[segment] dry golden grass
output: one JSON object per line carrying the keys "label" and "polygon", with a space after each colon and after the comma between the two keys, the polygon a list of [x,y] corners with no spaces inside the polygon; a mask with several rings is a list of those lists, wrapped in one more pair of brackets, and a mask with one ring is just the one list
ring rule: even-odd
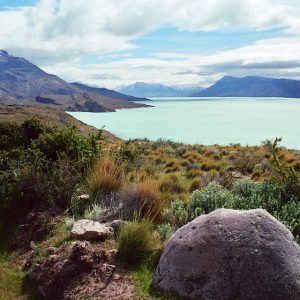
{"label": "dry golden grass", "polygon": [[197,169],[192,169],[187,172],[187,177],[188,179],[192,179],[196,177],[200,177],[203,173],[201,170]]}
{"label": "dry golden grass", "polygon": [[201,179],[193,179],[190,184],[189,191],[191,193],[196,190],[199,189],[203,188],[204,186]]}
{"label": "dry golden grass", "polygon": [[184,192],[185,190],[185,188],[181,182],[180,178],[178,175],[174,174],[170,174],[162,177],[159,183],[159,187],[160,191],[164,193],[167,192],[173,194],[179,194]]}
{"label": "dry golden grass", "polygon": [[114,192],[121,190],[123,186],[124,180],[124,171],[122,167],[116,165],[114,161],[107,157],[104,157],[97,160],[89,171],[86,178],[86,184],[89,194],[95,199],[100,195],[108,195]]}

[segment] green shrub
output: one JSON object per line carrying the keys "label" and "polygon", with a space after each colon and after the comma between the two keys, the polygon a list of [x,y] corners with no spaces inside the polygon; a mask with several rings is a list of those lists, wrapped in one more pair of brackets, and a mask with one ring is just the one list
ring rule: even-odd
{"label": "green shrub", "polygon": [[65,228],[69,231],[73,228],[73,224],[74,225],[76,221],[75,221],[74,217],[67,217],[65,220]]}
{"label": "green shrub", "polygon": [[300,203],[299,199],[294,199],[288,202],[282,206],[280,210],[274,213],[274,216],[286,226],[293,234],[299,244],[300,244]]}
{"label": "green shrub", "polygon": [[95,221],[101,221],[105,218],[106,213],[107,215],[108,209],[103,207],[100,205],[95,203],[84,212],[84,218],[87,219]]}
{"label": "green shrub", "polygon": [[178,200],[171,202],[170,207],[164,210],[162,214],[163,217],[166,222],[171,224],[172,227],[178,228],[184,225],[189,221],[189,217],[187,209],[183,202],[184,201]]}
{"label": "green shrub", "polygon": [[[18,141],[12,144],[12,148],[6,147],[6,150],[0,150],[0,210],[7,216],[14,213],[13,221],[23,217],[30,211],[37,208],[54,208],[65,209],[71,206],[71,200],[75,192],[82,180],[82,174],[100,152],[97,141],[101,134],[84,137],[76,133],[74,129],[67,130],[52,128],[47,128],[40,121],[34,120],[27,120],[21,125],[13,125],[14,130],[22,136],[22,143]],[[11,131],[11,127],[6,124],[6,128],[3,124],[0,127],[0,131],[4,129],[11,134],[15,131]]]}
{"label": "green shrub", "polygon": [[118,257],[123,263],[134,265],[138,264],[144,260],[149,259],[154,256],[161,252],[162,248],[162,243],[159,236],[157,232],[153,231],[152,226],[150,222],[144,220],[140,221],[135,220],[121,227],[118,238]]}
{"label": "green shrub", "polygon": [[157,231],[159,234],[162,240],[167,240],[174,234],[175,230],[171,225],[167,223],[168,224],[162,224],[157,226]]}
{"label": "green shrub", "polygon": [[211,182],[205,189],[194,191],[189,202],[187,208],[189,216],[189,221],[195,218],[203,213],[208,213],[218,208],[227,207],[227,204],[234,200],[234,196],[231,192],[224,188],[216,182]]}

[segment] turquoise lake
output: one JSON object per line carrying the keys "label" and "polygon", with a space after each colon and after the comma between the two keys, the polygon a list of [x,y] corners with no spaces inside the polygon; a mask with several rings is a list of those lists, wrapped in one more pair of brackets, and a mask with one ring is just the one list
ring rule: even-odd
{"label": "turquoise lake", "polygon": [[142,102],[155,106],[147,108],[124,109],[111,113],[98,113],[74,112],[70,114],[85,123],[99,128],[103,127],[117,136],[124,139],[137,138],[147,138],[151,140],[155,140],[160,138],[193,144],[197,143],[206,145],[215,144],[227,145],[231,143],[239,143],[243,145],[260,145],[261,141],[278,137],[282,137],[284,146],[291,148],[300,148],[300,99],[274,98],[154,98],[150,101]]}

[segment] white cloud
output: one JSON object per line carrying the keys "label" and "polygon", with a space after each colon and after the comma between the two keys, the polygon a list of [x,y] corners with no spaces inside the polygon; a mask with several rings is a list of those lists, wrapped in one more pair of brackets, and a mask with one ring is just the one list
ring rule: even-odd
{"label": "white cloud", "polygon": [[[202,85],[208,85],[229,71],[234,75],[255,74],[268,75],[279,76],[283,74],[293,77],[299,75],[300,49],[300,15],[299,0],[204,0],[200,1],[190,0],[109,0],[40,0],[36,6],[0,10],[0,47],[8,50],[13,54],[25,57],[42,66],[48,71],[55,73],[69,80],[78,80],[113,87],[135,81],[157,81],[174,84],[179,83],[198,83]],[[85,55],[113,55],[117,52],[135,47],[134,39],[163,26],[170,26],[189,31],[208,31],[222,28],[252,28],[258,30],[270,28],[283,28],[287,32],[296,35],[289,38],[264,40],[248,46],[211,55],[197,57],[182,53],[156,53],[153,58],[120,58],[114,62],[85,65],[80,64],[80,58]]]}
{"label": "white cloud", "polygon": [[248,46],[242,47],[234,50],[226,51],[211,55],[194,56],[171,53],[160,54],[153,58],[125,58],[111,62],[98,64],[91,64],[83,66],[79,64],[59,64],[45,69],[48,71],[57,74],[67,79],[80,81],[113,88],[122,84],[129,84],[136,81],[155,82],[159,82],[167,84],[185,84],[196,83],[203,86],[208,86],[226,74],[235,76],[258,75],[263,76],[278,77],[299,78],[300,72],[300,39],[295,39],[284,38],[280,39],[272,39],[260,41]]}

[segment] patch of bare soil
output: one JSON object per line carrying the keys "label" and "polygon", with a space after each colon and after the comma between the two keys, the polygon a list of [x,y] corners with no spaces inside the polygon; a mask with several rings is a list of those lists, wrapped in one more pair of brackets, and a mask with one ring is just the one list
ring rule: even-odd
{"label": "patch of bare soil", "polygon": [[40,299],[58,300],[59,299],[67,300],[88,299],[118,300],[135,299],[134,292],[134,286],[129,276],[125,271],[118,268],[114,265],[114,252],[106,250],[100,244],[92,245],[88,242],[75,242],[64,245],[57,249],[51,249],[50,255],[35,265],[25,278],[31,284],[29,285],[36,287],[40,295]]}

